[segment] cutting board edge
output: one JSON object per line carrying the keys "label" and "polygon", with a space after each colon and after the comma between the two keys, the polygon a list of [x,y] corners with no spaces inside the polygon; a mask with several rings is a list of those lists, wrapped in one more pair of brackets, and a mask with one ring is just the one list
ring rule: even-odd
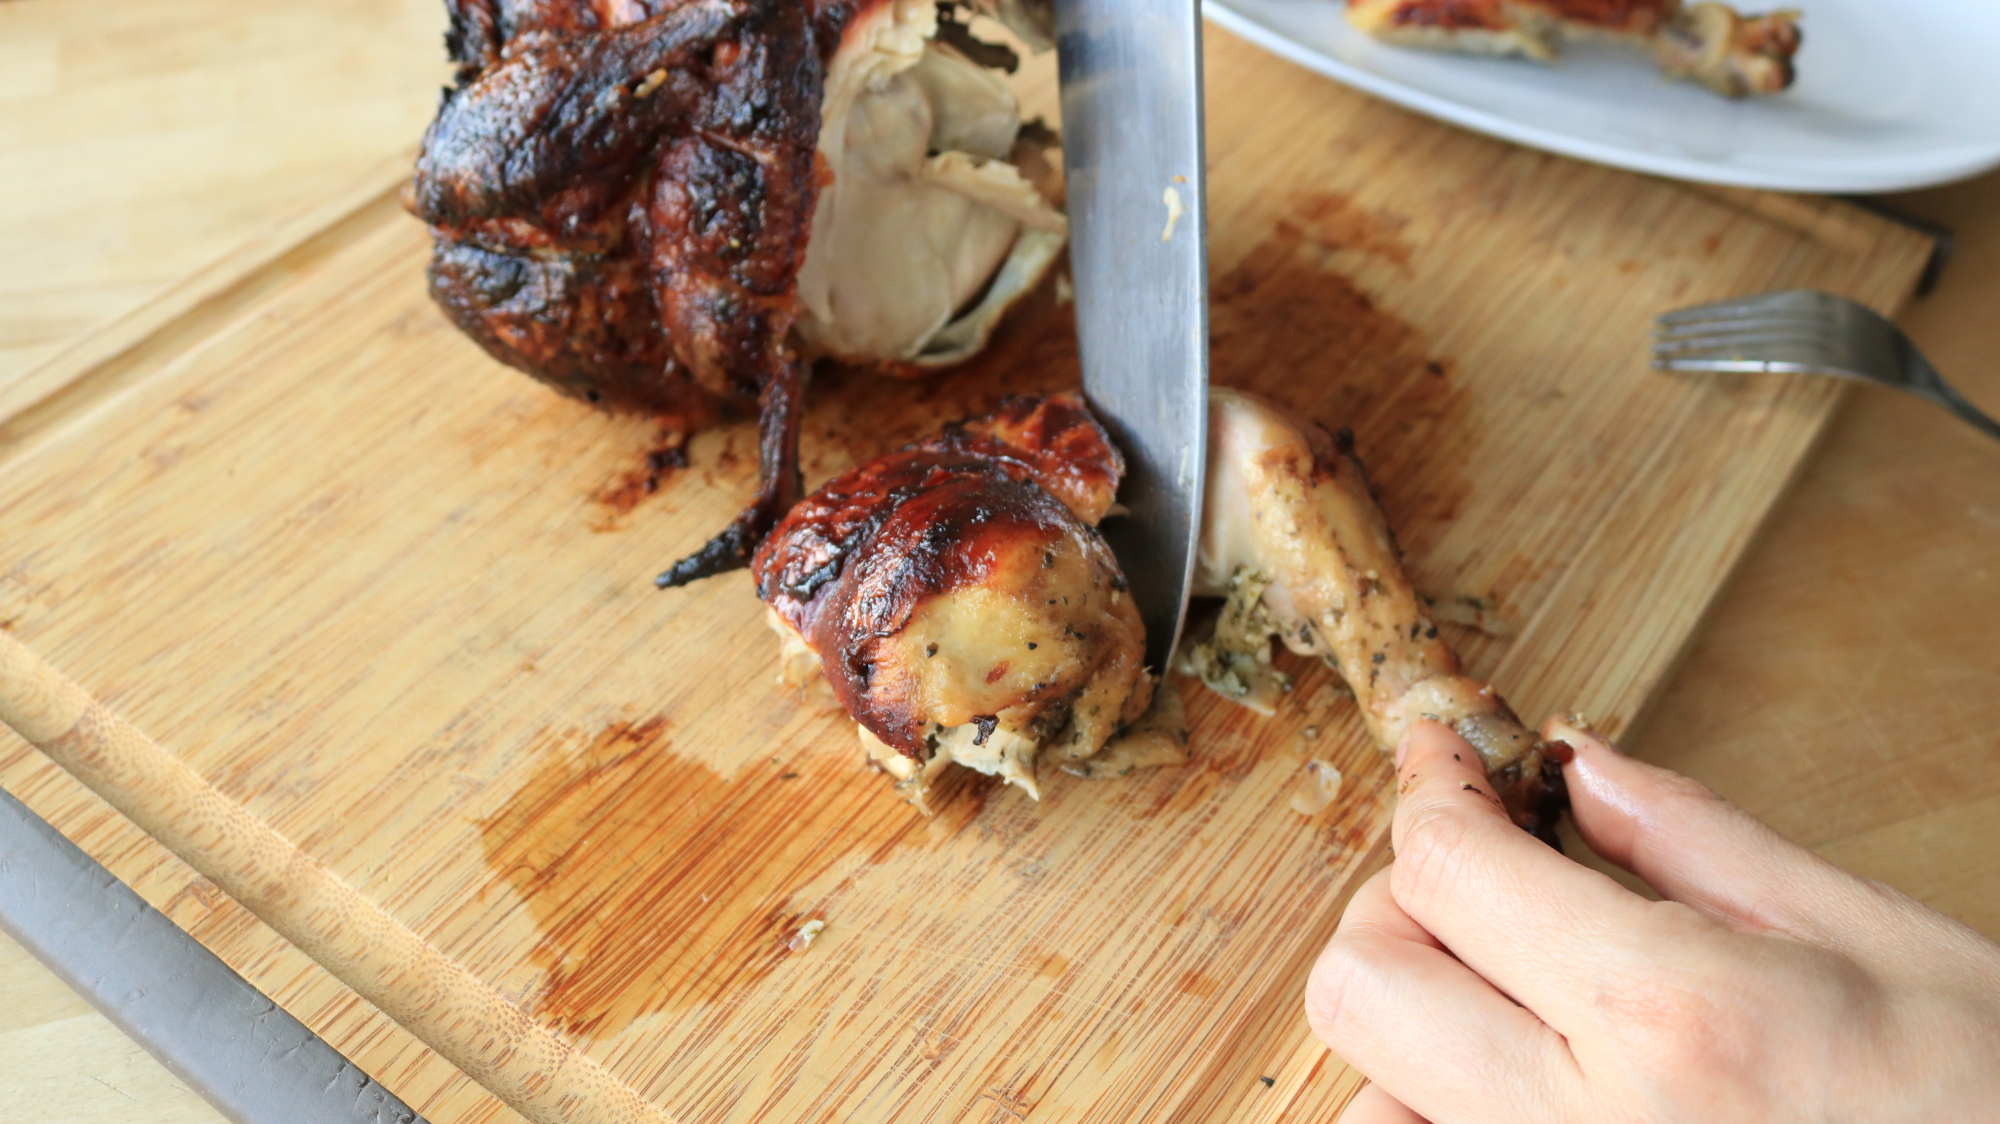
{"label": "cutting board edge", "polygon": [[155,297],[97,329],[0,390],[0,471],[41,441],[98,406],[171,365],[172,361],[225,331],[236,316],[319,261],[343,249],[348,235],[383,218],[383,212],[402,214],[398,198],[416,155],[413,147],[371,166],[361,175],[272,222]]}

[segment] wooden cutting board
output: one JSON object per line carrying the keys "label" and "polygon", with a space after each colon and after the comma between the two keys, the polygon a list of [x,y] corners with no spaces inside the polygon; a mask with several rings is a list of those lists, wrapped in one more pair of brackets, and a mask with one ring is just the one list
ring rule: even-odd
{"label": "wooden cutting board", "polygon": [[[850,722],[775,682],[775,643],[741,573],[663,594],[646,579],[718,528],[750,492],[756,456],[747,424],[696,436],[685,469],[648,466],[668,439],[643,419],[605,418],[498,366],[448,326],[423,295],[424,232],[377,189],[301,244],[272,242],[24,384],[0,408],[0,623],[439,948],[684,1121],[1328,1121],[1358,1080],[1309,1040],[1297,1005],[1304,972],[1352,887],[1384,854],[1390,771],[1323,670],[1301,664],[1293,707],[1265,721],[1191,690],[1194,762],[1113,783],[1049,777],[1041,804],[971,777],[923,819],[863,765]],[[1421,587],[1482,616],[1491,634],[1455,627],[1453,642],[1528,715],[1578,708],[1614,735],[1642,708],[1837,400],[1835,384],[1802,378],[1663,377],[1644,370],[1648,319],[1664,308],[1758,289],[1820,286],[1893,312],[1923,264],[1924,240],[1840,204],[1688,188],[1526,151],[1442,127],[1303,74],[1210,29],[1208,58],[1216,380],[1264,391],[1317,421],[1352,426]],[[372,1074],[440,1123],[516,1117],[12,735],[0,733],[0,780]],[[1018,391],[1075,384],[1069,309],[1049,290],[969,368],[918,383],[829,370],[815,381],[804,449],[809,483]],[[1341,799],[1313,818],[1288,807],[1311,757],[1346,774]],[[827,926],[808,948],[790,938],[811,919]]]}

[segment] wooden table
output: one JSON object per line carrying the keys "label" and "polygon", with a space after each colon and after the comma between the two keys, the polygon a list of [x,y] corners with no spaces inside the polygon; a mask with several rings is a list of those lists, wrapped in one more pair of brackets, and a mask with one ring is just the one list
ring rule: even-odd
{"label": "wooden table", "polygon": [[[1868,388],[1855,393],[1628,748],[1706,781],[1793,837],[1851,868],[1899,887],[1995,935],[2000,927],[2000,743],[2000,657],[1990,637],[2000,622],[2000,446],[1916,401]],[[89,330],[141,303],[244,237],[411,143],[428,118],[445,71],[436,42],[443,19],[430,0],[296,0],[283,6],[240,0],[192,0],[166,12],[134,0],[17,0],[0,10],[0,258],[0,391]],[[217,1121],[220,1117],[26,955],[0,937],[0,1098],[14,1121]],[[2000,408],[2000,174],[1962,184],[1884,201],[1956,229],[1959,248],[1937,292],[1910,307],[1904,326],[1973,399]]]}

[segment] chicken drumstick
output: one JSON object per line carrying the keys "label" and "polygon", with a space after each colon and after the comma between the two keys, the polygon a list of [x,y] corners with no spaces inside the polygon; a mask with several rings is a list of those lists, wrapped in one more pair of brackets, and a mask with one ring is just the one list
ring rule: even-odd
{"label": "chicken drumstick", "polygon": [[1490,685],[1465,677],[1402,570],[1399,551],[1348,439],[1297,426],[1269,404],[1239,391],[1212,390],[1209,467],[1196,593],[1228,598],[1213,635],[1185,643],[1180,665],[1228,696],[1267,713],[1278,684],[1269,663],[1273,636],[1295,652],[1320,657],[1343,677],[1359,701],[1363,718],[1379,746],[1392,751],[1415,722],[1428,717],[1449,725],[1477,749],[1502,801],[1517,824],[1550,842],[1567,797],[1555,749],[1527,730]]}

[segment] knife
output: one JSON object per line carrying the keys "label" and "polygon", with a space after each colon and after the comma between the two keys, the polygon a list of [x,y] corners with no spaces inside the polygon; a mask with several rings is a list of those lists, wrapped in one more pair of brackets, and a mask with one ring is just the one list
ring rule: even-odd
{"label": "knife", "polygon": [[0,931],[5,931],[230,1120],[243,1124],[426,1124],[423,1118],[257,989],[4,789],[0,789]]}
{"label": "knife", "polygon": [[1055,0],[1065,173],[1083,386],[1086,396],[1127,459],[1128,473],[1118,498],[1130,514],[1104,523],[1104,534],[1122,565],[1146,629],[1148,665],[1164,670],[1185,616],[1200,524],[1207,426],[1208,324],[1200,14],[1198,0]]}

